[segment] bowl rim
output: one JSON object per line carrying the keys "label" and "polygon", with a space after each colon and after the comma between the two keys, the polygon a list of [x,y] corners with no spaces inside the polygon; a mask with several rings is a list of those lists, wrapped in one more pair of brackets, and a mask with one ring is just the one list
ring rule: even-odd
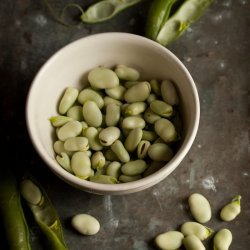
{"label": "bowl rim", "polygon": [[[66,182],[80,189],[89,191],[95,193],[108,193],[117,194],[127,192],[135,192],[151,186],[161,181],[172,172],[174,171],[184,158],[190,149],[196,136],[198,129],[200,117],[200,103],[197,88],[191,75],[187,69],[177,56],[173,54],[170,50],[154,41],[142,36],[124,32],[105,32],[87,36],[76,40],[67,44],[51,55],[39,69],[31,83],[26,100],[25,115],[26,125],[30,139],[36,151],[49,168],[49,169]],[[33,92],[36,87],[38,80],[49,65],[62,53],[79,44],[94,39],[95,39],[106,38],[110,39],[119,38],[127,39],[145,43],[146,45],[154,47],[163,53],[167,54],[170,59],[175,62],[185,75],[190,85],[194,99],[194,107],[195,105],[194,113],[193,128],[187,136],[178,151],[171,160],[164,165],[161,169],[150,175],[141,179],[132,182],[115,184],[104,184],[87,181],[79,178],[68,172],[61,167],[47,155],[46,150],[39,146],[39,140],[32,127],[32,120],[29,119],[31,112],[31,97]]]}

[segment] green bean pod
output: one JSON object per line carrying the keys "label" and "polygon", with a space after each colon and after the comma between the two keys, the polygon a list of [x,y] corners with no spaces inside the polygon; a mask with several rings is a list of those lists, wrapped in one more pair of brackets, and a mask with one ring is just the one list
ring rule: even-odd
{"label": "green bean pod", "polygon": [[153,0],[148,13],[148,14],[146,26],[146,36],[154,40],[155,40],[162,26],[166,21],[169,17],[172,7],[177,0],[155,0],[154,2]]}
{"label": "green bean pod", "polygon": [[95,4],[91,5],[86,11],[82,13],[81,17],[80,17],[82,22],[87,23],[97,23],[105,21],[110,19],[119,13],[127,8],[132,6],[142,1],[140,0],[125,0],[121,1],[113,0],[102,0],[104,1],[100,1]]}
{"label": "green bean pod", "polygon": [[16,181],[14,177],[13,177],[11,173],[7,173],[5,174],[1,173],[0,180],[0,213],[3,225],[5,232],[5,236],[8,243],[9,249],[14,250],[29,250],[31,249],[29,241],[29,232],[24,215],[21,204],[20,199],[20,194],[18,191]]}
{"label": "green bean pod", "polygon": [[162,26],[155,40],[164,46],[166,46],[172,42],[176,39],[186,31],[188,27],[200,17],[205,11],[213,1],[214,0],[188,0],[181,4],[181,5],[175,13],[167,20],[165,22]]}
{"label": "green bean pod", "polygon": [[30,203],[30,199],[27,199],[29,190],[23,185],[20,186],[22,196],[26,202],[31,211],[33,215],[35,220],[45,236],[48,247],[47,249],[56,250],[66,250],[68,249],[64,239],[62,228],[58,214],[50,200],[45,192],[39,184],[32,178],[26,178],[22,181],[24,182],[28,180],[34,184],[34,187],[36,187],[40,190],[41,194],[41,199],[38,204],[34,204]]}

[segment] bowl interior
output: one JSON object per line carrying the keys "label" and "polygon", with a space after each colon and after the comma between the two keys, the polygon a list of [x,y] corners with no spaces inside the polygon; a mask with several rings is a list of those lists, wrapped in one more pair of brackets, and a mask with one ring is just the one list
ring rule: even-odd
{"label": "bowl interior", "polygon": [[[40,155],[50,168],[61,178],[72,185],[85,190],[97,193],[105,193],[107,192],[120,193],[134,192],[152,185],[164,178],[175,169],[188,151],[193,141],[197,131],[199,116],[199,104],[198,97],[194,82],[186,69],[180,61],[168,50],[155,42],[139,36],[123,33],[107,33],[87,37],[76,41],[68,45],[59,51],[49,59],[37,74],[32,84],[27,101],[26,114],[28,128],[33,144]],[[91,183],[87,181],[83,181],[68,173],[59,166],[55,160],[55,155],[53,149],[53,129],[48,119],[57,114],[57,106],[59,99],[66,87],[73,86],[82,89],[85,85],[87,81],[87,74],[90,69],[99,66],[113,67],[118,64],[124,64],[138,69],[141,74],[141,80],[160,79],[171,79],[176,83],[181,101],[181,105],[184,127],[180,149],[173,159],[163,168],[162,173],[157,173],[151,177],[132,183],[114,185],[106,185]]]}

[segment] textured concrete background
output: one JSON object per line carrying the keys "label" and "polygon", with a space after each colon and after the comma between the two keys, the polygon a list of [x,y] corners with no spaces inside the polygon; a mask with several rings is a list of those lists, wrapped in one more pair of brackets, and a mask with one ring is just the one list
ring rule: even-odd
{"label": "textured concrete background", "polygon": [[[248,94],[250,77],[250,0],[217,0],[200,20],[189,28],[186,33],[168,48],[179,57],[186,66],[195,80],[199,92],[201,107],[201,118],[198,134],[190,152],[174,173],[157,185],[144,191],[126,196],[97,196],[74,189],[61,181],[50,172],[32,147],[26,130],[24,112],[26,96],[33,77],[44,62],[56,51],[68,43],[82,37],[101,32],[116,31],[127,32],[143,35],[146,12],[150,1],[146,1],[122,13],[110,21],[101,24],[91,25],[80,24],[74,27],[68,28],[55,21],[42,1],[20,0],[0,1],[0,44],[1,142],[6,150],[1,156],[1,168],[15,167],[19,175],[28,170],[41,182],[58,211],[64,228],[65,237],[70,249],[75,250],[90,249],[118,250],[133,249],[154,249],[152,241],[156,235],[165,231],[177,229],[183,222],[192,219],[187,209],[187,197],[194,192],[200,192],[210,200],[213,211],[213,218],[207,225],[217,230],[224,227],[229,228],[233,234],[233,242],[230,250],[248,250],[250,243],[250,175],[248,150],[249,146],[249,98]],[[70,217],[78,213],[89,213],[98,218],[101,224],[101,230],[96,236],[90,237],[81,236],[73,231],[69,224]],[[242,213],[232,223],[220,222],[218,215],[220,208],[238,194],[242,195]],[[39,231],[30,216],[31,240],[33,250],[45,249],[39,235]],[[60,10],[69,1],[51,1],[56,10]],[[2,232],[0,249],[7,249]],[[85,7],[94,1],[77,1]],[[211,249],[211,240],[205,243]]]}

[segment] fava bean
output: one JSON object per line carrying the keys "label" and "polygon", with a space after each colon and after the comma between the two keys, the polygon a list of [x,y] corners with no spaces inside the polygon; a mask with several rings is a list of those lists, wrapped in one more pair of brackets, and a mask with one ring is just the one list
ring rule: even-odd
{"label": "fava bean", "polygon": [[86,127],[85,134],[88,139],[89,143],[90,150],[91,149],[95,151],[98,151],[103,149],[103,145],[100,143],[99,138],[99,134],[98,130],[94,127],[88,127],[87,129]]}
{"label": "fava bean", "polygon": [[144,118],[147,123],[152,124],[153,124],[160,119],[161,119],[161,116],[160,116],[153,112],[151,108],[150,107],[145,111],[144,116]]}
{"label": "fava bean", "polygon": [[141,175],[132,176],[128,176],[123,174],[119,176],[119,181],[123,183],[126,183],[138,180],[142,178]]}
{"label": "fava bean", "polygon": [[49,119],[53,126],[56,127],[60,127],[67,123],[68,122],[72,120],[72,118],[70,117],[64,116],[60,116],[60,115],[58,116],[54,116]]}
{"label": "fava bean", "polygon": [[241,196],[239,195],[235,197],[234,197],[230,203],[223,207],[220,213],[220,218],[225,221],[231,221],[235,219],[237,215],[239,215],[241,211],[241,205],[240,200],[241,202]]}
{"label": "fava bean", "polygon": [[67,116],[72,118],[73,119],[78,121],[82,121],[83,120],[82,107],[83,106],[72,106],[67,112]]}
{"label": "fava bean", "polygon": [[205,247],[204,246],[198,237],[194,235],[190,235],[186,236],[183,240],[183,243],[186,249],[187,250],[205,250]]}
{"label": "fava bean", "polygon": [[131,116],[124,118],[122,122],[122,128],[125,129],[132,129],[139,128],[143,129],[144,128],[146,124],[144,120],[144,119],[141,118],[136,116]]}
{"label": "fava bean", "polygon": [[117,86],[113,88],[107,89],[105,89],[105,93],[110,97],[117,100],[124,100],[124,96],[126,89],[124,86],[120,85]]}
{"label": "fava bean", "polygon": [[80,214],[73,216],[73,217],[71,221],[72,227],[80,233],[84,235],[95,235],[100,229],[100,224],[96,218],[90,215],[86,214]]}
{"label": "fava bean", "polygon": [[101,151],[97,151],[99,152],[96,152],[92,155],[91,160],[91,167],[94,169],[99,169],[104,167],[105,163],[105,161],[106,161],[104,156],[102,152]]}
{"label": "fava bean", "polygon": [[193,235],[197,236],[200,240],[204,240],[206,239],[214,233],[214,229],[213,231],[212,229],[195,222],[185,222],[181,227],[181,231],[184,236]]}
{"label": "fava bean", "polygon": [[157,136],[155,132],[153,131],[142,130],[143,134],[142,135],[142,140],[146,140],[151,142],[157,139]]}
{"label": "fava bean", "polygon": [[124,164],[121,168],[122,173],[125,175],[130,176],[134,176],[142,174],[146,169],[147,167],[147,163],[143,160],[134,160],[136,161],[131,161]]}
{"label": "fava bean", "polygon": [[105,158],[109,161],[119,161],[119,159],[114,152],[110,149],[109,149],[105,151],[104,154]]}
{"label": "fava bean", "polygon": [[182,244],[182,241],[184,237],[183,234],[177,231],[170,231],[163,233],[159,235],[155,238],[155,242],[158,248],[165,250],[175,250],[180,248]]}
{"label": "fava bean", "polygon": [[159,81],[158,81],[154,79],[150,81],[150,85],[152,90],[154,93],[155,94],[158,96],[162,95],[161,94],[161,87]]}
{"label": "fava bean", "polygon": [[89,126],[96,127],[100,127],[102,123],[102,114],[96,103],[92,101],[88,101],[84,103],[82,113],[83,111],[83,116],[85,121]]}
{"label": "fava bean", "polygon": [[157,96],[153,93],[151,93],[147,99],[148,100],[146,100],[149,105],[150,105],[151,102],[157,99]]}
{"label": "fava bean", "polygon": [[66,150],[65,150],[64,146],[64,142],[58,140],[54,143],[53,148],[56,154],[61,155],[62,152],[66,153],[67,155],[71,157],[73,154],[74,153]]}
{"label": "fava bean", "polygon": [[63,96],[59,104],[59,113],[61,114],[65,114],[68,110],[75,102],[77,100],[78,94],[79,93],[78,89],[71,87],[67,87],[65,91]]}
{"label": "fava bean", "polygon": [[69,138],[77,136],[82,132],[82,126],[80,122],[79,121],[75,121],[73,120],[68,122],[58,129],[57,135],[60,141],[64,141]]}
{"label": "fava bean", "polygon": [[120,162],[116,161],[111,162],[107,167],[106,172],[107,175],[115,177],[117,179],[118,179],[121,173],[121,166],[122,166]]}
{"label": "fava bean", "polygon": [[232,242],[232,233],[227,229],[222,229],[218,232],[217,232],[214,238],[213,244],[214,250],[228,250]]}
{"label": "fava bean", "polygon": [[102,109],[104,105],[104,101],[101,95],[101,94],[94,90],[90,88],[85,88],[87,89],[83,89],[79,94],[78,98],[78,102],[82,104],[86,103],[87,101],[91,101],[95,102],[99,109]]}
{"label": "fava bean", "polygon": [[123,145],[121,141],[118,140],[114,142],[111,146],[111,150],[114,152],[121,162],[128,162],[130,160],[130,156],[127,151]]}
{"label": "fava bean", "polygon": [[141,140],[142,136],[142,129],[138,128],[131,130],[124,143],[124,145],[127,151],[130,152],[134,151],[137,147]]}
{"label": "fava bean", "polygon": [[129,104],[126,108],[124,112],[125,115],[127,116],[131,116],[138,115],[142,113],[146,110],[147,106],[148,105],[144,102],[134,102],[136,103]]}
{"label": "fava bean", "polygon": [[204,223],[208,222],[211,218],[211,209],[210,205],[208,201],[203,195],[196,193],[194,193],[189,197],[188,201],[190,209],[191,212],[196,221],[201,222],[199,223]]}
{"label": "fava bean", "polygon": [[148,154],[151,159],[155,161],[168,161],[172,159],[173,155],[173,149],[172,151],[171,147],[164,143],[156,143],[151,145],[150,145],[148,149]]}
{"label": "fava bean", "polygon": [[139,159],[142,159],[146,157],[148,152],[148,150],[150,146],[151,145],[149,141],[143,140],[138,144],[137,151],[137,155]]}
{"label": "fava bean", "polygon": [[127,88],[127,89],[133,86],[138,83],[140,82],[138,81],[126,81],[124,84],[125,88]]}
{"label": "fava bean", "polygon": [[112,103],[117,105],[120,106],[122,105],[122,102],[113,98],[109,97],[110,96],[105,96],[104,99],[104,106],[106,106]]}
{"label": "fava bean", "polygon": [[171,117],[173,113],[173,109],[172,106],[160,100],[155,100],[150,103],[150,107],[153,112],[161,116],[162,117],[167,117],[165,118]]}
{"label": "fava bean", "polygon": [[99,137],[100,143],[104,146],[109,146],[113,144],[120,136],[120,132],[119,128],[115,127],[108,127],[104,129],[99,133]]}
{"label": "fava bean", "polygon": [[162,99],[168,104],[174,106],[172,105],[177,105],[179,102],[179,100],[176,89],[173,83],[169,80],[164,80],[161,84],[161,91]]}
{"label": "fava bean", "polygon": [[177,137],[177,133],[174,126],[169,120],[162,118],[158,120],[157,120],[154,125],[155,130],[156,134],[158,134],[162,140],[166,142],[167,143],[175,141]]}
{"label": "fava bean", "polygon": [[88,140],[86,137],[73,137],[66,139],[64,143],[64,148],[68,151],[87,151],[89,149],[89,145]]}
{"label": "fava bean", "polygon": [[140,76],[139,72],[135,69],[127,66],[125,65],[117,65],[117,68],[116,66],[115,72],[119,78],[120,79],[128,81],[136,81],[138,80]]}
{"label": "fava bean", "polygon": [[115,72],[110,69],[103,67],[99,67],[91,70],[88,75],[88,80],[90,84],[93,88],[100,89],[104,89],[113,88],[119,85],[119,80]]}
{"label": "fava bean", "polygon": [[118,124],[120,117],[120,106],[114,103],[111,103],[106,106],[106,111],[105,122],[107,126],[116,126]]}
{"label": "fava bean", "polygon": [[140,82],[132,86],[128,89],[126,91],[124,95],[124,97],[125,101],[129,103],[138,102],[142,102],[146,100],[149,97],[151,89],[150,84],[147,82]]}
{"label": "fava bean", "polygon": [[56,156],[56,161],[67,171],[71,173],[72,173],[72,171],[70,165],[70,159],[68,155],[66,153],[62,152],[61,154]]}
{"label": "fava bean", "polygon": [[91,174],[91,163],[90,159],[85,152],[77,152],[73,154],[71,161],[71,168],[74,174],[78,177],[82,179],[87,179]]}
{"label": "fava bean", "polygon": [[29,179],[24,179],[20,184],[20,191],[24,199],[28,202],[33,205],[38,205],[42,200],[42,194],[40,189]]}
{"label": "fava bean", "polygon": [[91,176],[89,179],[90,181],[98,183],[107,184],[117,184],[118,182],[118,180],[113,176],[106,175],[102,174],[97,174],[99,175]]}

